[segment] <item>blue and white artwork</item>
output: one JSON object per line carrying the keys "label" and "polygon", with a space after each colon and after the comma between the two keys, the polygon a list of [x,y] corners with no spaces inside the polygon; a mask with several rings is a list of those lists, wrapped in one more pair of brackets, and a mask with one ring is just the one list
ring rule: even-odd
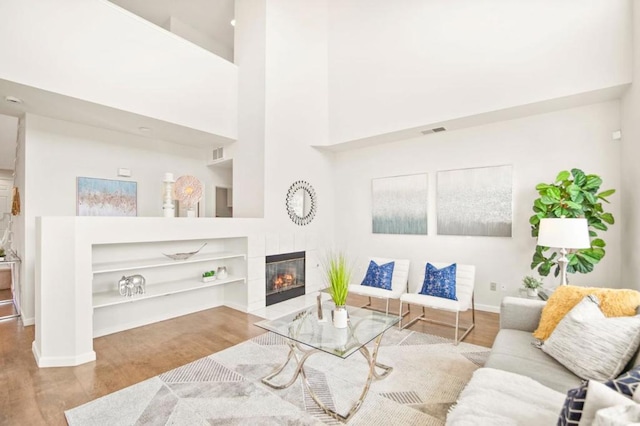
{"label": "blue and white artwork", "polygon": [[443,235],[485,236],[506,237],[512,237],[512,165],[443,171],[437,172],[437,235]]}
{"label": "blue and white artwork", "polygon": [[427,174],[410,175],[372,179],[372,225],[373,233],[382,234],[427,234],[427,212],[428,190],[428,178]]}
{"label": "blue and white artwork", "polygon": [[137,216],[137,183],[135,182],[92,178],[84,177],[77,177],[77,216]]}

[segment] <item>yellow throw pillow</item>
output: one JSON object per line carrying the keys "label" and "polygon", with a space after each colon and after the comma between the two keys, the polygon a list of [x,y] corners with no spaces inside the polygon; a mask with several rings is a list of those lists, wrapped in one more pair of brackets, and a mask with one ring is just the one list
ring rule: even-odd
{"label": "yellow throw pillow", "polygon": [[559,286],[551,295],[542,311],[540,322],[533,335],[536,339],[545,340],[551,335],[556,326],[565,315],[587,295],[594,294],[599,298],[601,310],[606,317],[632,316],[636,314],[637,307],[640,306],[640,292],[629,289],[613,289],[570,286]]}

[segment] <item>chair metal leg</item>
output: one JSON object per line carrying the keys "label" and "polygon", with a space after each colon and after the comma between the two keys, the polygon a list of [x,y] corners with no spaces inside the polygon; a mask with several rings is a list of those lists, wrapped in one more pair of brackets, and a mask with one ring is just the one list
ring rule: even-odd
{"label": "chair metal leg", "polygon": [[[400,328],[404,329],[407,328],[413,324],[418,321],[423,321],[428,323],[446,326],[455,328],[454,344],[457,345],[466,338],[467,335],[474,329],[475,325],[475,307],[474,296],[472,293],[472,305],[471,307],[472,321],[468,328],[464,329],[464,333],[459,338],[460,325],[459,316],[460,312],[458,310],[456,313],[456,317],[455,324],[435,320],[427,319],[426,317],[425,310],[425,306],[422,306],[422,315],[419,316],[413,319],[408,323],[403,326],[400,322]],[[412,311],[411,310],[411,304],[408,304],[408,312]]]}
{"label": "chair metal leg", "polygon": [[[361,308],[375,310],[373,311],[384,312],[388,315],[389,313],[389,304],[390,300],[389,298],[385,298],[386,304],[385,310],[383,310],[376,308],[372,306],[372,296],[367,296],[368,298],[368,303],[365,305],[361,306]],[[403,317],[409,315],[409,311],[403,313],[402,310],[402,306],[400,306],[399,313]]]}

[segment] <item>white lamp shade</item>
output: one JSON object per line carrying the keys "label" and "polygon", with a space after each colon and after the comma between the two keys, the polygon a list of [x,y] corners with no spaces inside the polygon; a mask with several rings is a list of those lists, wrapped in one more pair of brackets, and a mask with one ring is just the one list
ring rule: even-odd
{"label": "white lamp shade", "polygon": [[540,224],[537,244],[540,246],[558,248],[573,249],[590,248],[590,241],[587,220],[583,218],[544,218],[540,220]]}

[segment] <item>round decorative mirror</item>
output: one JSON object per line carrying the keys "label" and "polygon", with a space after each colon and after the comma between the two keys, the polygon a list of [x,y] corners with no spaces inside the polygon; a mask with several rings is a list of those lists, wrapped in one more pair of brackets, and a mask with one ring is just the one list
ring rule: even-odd
{"label": "round decorative mirror", "polygon": [[292,184],[287,193],[286,202],[287,211],[292,221],[301,226],[309,224],[313,219],[317,210],[317,200],[315,191],[311,185],[305,181],[297,181]]}

